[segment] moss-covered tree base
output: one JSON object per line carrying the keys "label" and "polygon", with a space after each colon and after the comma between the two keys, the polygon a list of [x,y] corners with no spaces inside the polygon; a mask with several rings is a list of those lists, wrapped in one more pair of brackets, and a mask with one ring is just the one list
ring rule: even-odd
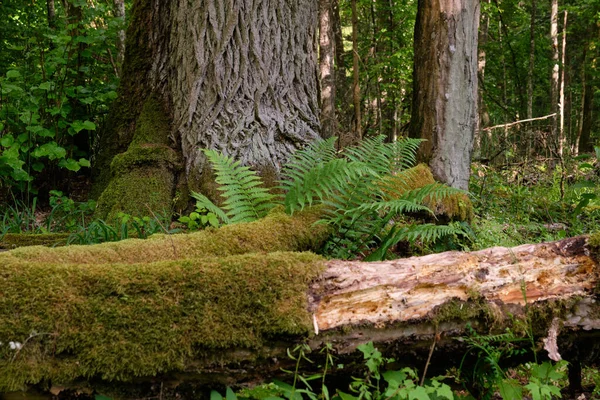
{"label": "moss-covered tree base", "polygon": [[178,173],[181,167],[180,156],[169,145],[170,126],[161,104],[156,98],[150,97],[145,103],[137,122],[137,126],[127,151],[115,156],[110,165],[112,177],[99,198],[95,217],[111,221],[121,213],[137,216],[152,216],[152,212],[169,216],[173,206],[173,200]]}

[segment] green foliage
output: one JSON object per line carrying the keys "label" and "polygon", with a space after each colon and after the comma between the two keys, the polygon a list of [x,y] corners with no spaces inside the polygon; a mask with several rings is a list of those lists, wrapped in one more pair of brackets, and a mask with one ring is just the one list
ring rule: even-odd
{"label": "green foliage", "polygon": [[95,219],[86,225],[84,220],[82,225],[78,226],[78,229],[69,236],[67,240],[67,244],[78,244],[87,245],[124,240],[133,237],[141,239],[145,239],[154,234],[164,232],[169,234],[178,232],[175,230],[166,230],[165,226],[169,226],[169,222],[164,216],[144,217],[137,217],[123,213],[119,213],[114,224],[109,224],[100,219]]}
{"label": "green foliage", "polygon": [[[271,385],[263,385],[257,389],[244,390],[237,395],[228,387],[226,394],[226,400],[250,399],[273,400],[362,400],[436,400],[446,399],[451,400],[455,398],[451,389],[448,385],[441,382],[442,377],[430,379],[426,384],[419,384],[416,372],[410,368],[384,371],[387,364],[394,362],[393,359],[383,357],[381,353],[370,342],[357,347],[364,355],[366,373],[363,378],[354,378],[350,386],[351,394],[343,391],[338,388],[332,396],[330,390],[325,384],[327,373],[334,363],[331,353],[332,348],[331,344],[326,344],[321,352],[325,354],[325,363],[323,367],[323,372],[306,377],[299,373],[301,362],[314,363],[307,357],[311,350],[309,346],[305,344],[298,345],[294,350],[288,352],[288,357],[296,362],[294,371],[286,371],[294,378],[291,384],[276,380]],[[315,391],[311,385],[311,381],[321,380],[320,392]],[[215,391],[211,391],[211,400],[223,400],[223,396]]]}
{"label": "green foliage", "polygon": [[219,189],[224,200],[222,208],[225,212],[220,212],[216,206],[206,197],[197,193],[192,194],[197,200],[197,204],[216,215],[224,223],[230,223],[249,222],[264,217],[273,206],[274,196],[269,193],[268,189],[261,187],[262,181],[257,174],[248,167],[240,165],[240,161],[235,161],[231,158],[224,156],[213,150],[205,150],[204,153],[212,164],[216,174],[216,182],[220,185]]}
{"label": "green foliage", "polygon": [[475,250],[495,246],[511,247],[525,243],[559,240],[564,238],[595,232],[600,221],[599,179],[594,169],[590,169],[586,164],[593,165],[596,161],[587,157],[582,159],[568,160],[565,164],[567,180],[561,193],[561,170],[548,171],[543,164],[532,164],[524,167],[499,169],[479,164],[473,164],[472,169],[471,187],[473,201],[477,216],[474,221],[473,227],[475,238],[471,245]]}
{"label": "green foliage", "polygon": [[[280,187],[285,193],[283,200],[286,211],[290,214],[316,204],[324,204],[324,214],[319,223],[327,225],[334,234],[324,247],[322,252],[329,256],[346,259],[369,253],[369,260],[385,259],[389,249],[400,241],[432,243],[444,236],[462,234],[463,230],[453,225],[423,224],[413,220],[405,220],[406,215],[422,213],[433,216],[433,211],[423,204],[427,201],[432,202],[463,192],[440,184],[430,184],[414,190],[404,190],[403,181],[411,178],[406,169],[414,164],[420,140],[404,139],[391,143],[385,143],[383,135],[363,140],[358,146],[348,148],[338,154],[335,148],[335,138],[316,142],[295,153],[289,163],[284,166]],[[204,210],[183,218],[182,222],[193,228],[215,223],[216,218],[222,224],[251,221],[263,217],[278,201],[262,186],[262,182],[255,172],[212,150],[205,150],[206,156],[213,165],[223,200],[222,208],[217,206],[204,195],[193,192],[197,209]],[[390,176],[394,176],[394,182],[388,181]]]}
{"label": "green foliage", "polygon": [[95,130],[116,94],[118,78],[109,60],[110,54],[116,54],[115,41],[118,29],[123,29],[123,23],[112,16],[112,7],[103,3],[95,3],[93,7],[79,0],[71,0],[66,3],[71,11],[64,10],[62,2],[56,2],[56,19],[51,27],[48,23],[45,4],[33,3],[26,7],[15,1],[4,1],[0,15],[4,23],[0,31],[0,109],[0,186],[8,186],[23,190],[36,190],[32,183],[34,178],[61,169],[75,172],[89,165],[90,151],[95,141]]}
{"label": "green foliage", "polygon": [[[526,338],[518,337],[509,328],[503,334],[491,335],[480,335],[468,326],[470,333],[468,337],[462,338],[470,348],[463,358],[460,366],[462,380],[468,390],[475,398],[486,399],[491,399],[497,389],[503,400],[521,399],[526,390],[534,400],[549,400],[553,398],[561,398],[560,383],[566,381],[566,367],[568,363],[564,360],[554,363],[547,361],[540,364],[536,362],[525,364],[525,374],[528,381],[524,386],[519,380],[512,378],[500,364],[512,357],[521,356],[527,352],[519,343],[529,342],[533,339],[531,331],[526,331]],[[472,367],[466,368],[469,361],[473,363]],[[531,351],[535,352],[535,346]]]}

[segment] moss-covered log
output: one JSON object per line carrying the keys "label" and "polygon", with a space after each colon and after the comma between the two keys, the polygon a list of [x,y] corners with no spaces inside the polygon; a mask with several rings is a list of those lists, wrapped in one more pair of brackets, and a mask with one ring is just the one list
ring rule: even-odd
{"label": "moss-covered log", "polygon": [[210,229],[187,234],[156,234],[145,240],[133,239],[90,246],[70,246],[50,249],[39,246],[18,249],[0,254],[0,265],[23,262],[50,264],[106,264],[115,263],[130,264],[192,258],[219,257],[256,252],[295,251],[307,251],[321,247],[328,235],[327,229],[324,225],[312,226],[321,217],[321,211],[317,208],[298,213],[291,217],[277,209],[271,212],[265,219],[245,224],[228,225],[218,229]]}
{"label": "moss-covered log", "polygon": [[[537,337],[545,336],[554,317],[562,321],[559,351],[568,356],[576,353],[578,342],[586,340],[586,355],[592,359],[597,352],[592,344],[600,328],[600,308],[594,300],[598,283],[597,240],[580,237],[552,243],[505,248],[495,248],[469,253],[452,252],[378,263],[327,261],[311,253],[269,252],[259,238],[268,240],[259,223],[231,226],[214,232],[215,245],[189,237],[191,244],[174,257],[169,236],[143,242],[135,240],[122,242],[119,248],[103,245],[57,249],[33,248],[0,253],[0,391],[20,389],[27,384],[66,385],[81,381],[113,386],[145,379],[156,382],[190,382],[213,385],[255,381],[277,374],[287,364],[286,349],[306,340],[315,349],[328,342],[333,343],[340,362],[346,362],[358,344],[371,341],[407,363],[422,367],[433,341],[437,342],[432,362],[439,367],[451,365],[465,349],[454,338],[464,334],[467,322],[483,333],[500,331],[527,315]],[[268,218],[283,235],[296,219],[275,213]],[[173,237],[175,247],[184,245],[186,236]],[[228,242],[224,231],[235,235]],[[141,249],[134,259],[136,244]],[[316,239],[307,237],[296,243]],[[244,243],[255,239],[254,246]]]}

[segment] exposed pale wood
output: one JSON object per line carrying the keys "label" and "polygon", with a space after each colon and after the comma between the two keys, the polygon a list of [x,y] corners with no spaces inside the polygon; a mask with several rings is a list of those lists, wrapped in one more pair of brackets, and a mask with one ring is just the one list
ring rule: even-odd
{"label": "exposed pale wood", "polygon": [[313,288],[314,293],[325,292],[323,296],[313,299],[312,303],[319,328],[325,330],[347,325],[368,323],[379,326],[395,322],[418,321],[431,315],[435,308],[453,299],[466,301],[476,293],[491,303],[525,305],[522,285],[526,286],[527,301],[531,302],[587,294],[596,284],[596,263],[586,254],[585,237],[578,237],[554,243],[524,245],[513,248],[497,247],[470,253],[451,252],[391,261],[370,263],[335,261],[329,262],[327,270],[320,281],[314,283]]}

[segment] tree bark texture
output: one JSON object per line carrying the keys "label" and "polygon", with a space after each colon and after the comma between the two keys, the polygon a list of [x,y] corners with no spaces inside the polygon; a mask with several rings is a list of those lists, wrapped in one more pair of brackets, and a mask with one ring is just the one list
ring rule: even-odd
{"label": "tree bark texture", "polygon": [[199,148],[216,149],[246,164],[273,167],[278,171],[281,165],[296,148],[317,139],[319,130],[315,41],[318,13],[317,0],[305,0],[296,2],[284,1],[197,0],[171,2],[170,39],[169,59],[171,63],[170,92],[173,102],[174,132],[181,140],[187,169],[201,169],[205,160]]}
{"label": "tree bark texture", "polygon": [[335,59],[335,44],[333,26],[333,4],[332,0],[319,0],[319,19],[320,23],[319,36],[320,49],[319,54],[320,79],[321,87],[321,136],[325,139],[336,135],[337,125],[336,121],[335,94],[336,94],[334,61]]}
{"label": "tree bark texture", "polygon": [[[198,176],[206,169],[203,148],[215,149],[246,164],[278,172],[290,153],[319,137],[319,116],[316,43],[318,16],[318,0],[287,1],[283,0],[201,0],[187,1],[135,0],[132,11],[132,19],[127,36],[127,47],[119,99],[112,111],[113,116],[101,145],[110,149],[106,154],[114,154],[125,150],[136,126],[136,120],[144,100],[151,95],[162,100],[169,116],[173,146],[183,154],[186,176]],[[102,148],[97,167],[100,171],[108,169],[111,157],[102,155]]]}
{"label": "tree bark texture", "polygon": [[414,71],[413,109],[411,123],[411,136],[424,138],[428,141],[421,146],[421,156],[429,162],[435,177],[439,180],[457,188],[467,189],[470,173],[470,162],[475,129],[477,125],[477,53],[479,17],[480,12],[479,1],[419,0],[414,45],[415,52]]}

